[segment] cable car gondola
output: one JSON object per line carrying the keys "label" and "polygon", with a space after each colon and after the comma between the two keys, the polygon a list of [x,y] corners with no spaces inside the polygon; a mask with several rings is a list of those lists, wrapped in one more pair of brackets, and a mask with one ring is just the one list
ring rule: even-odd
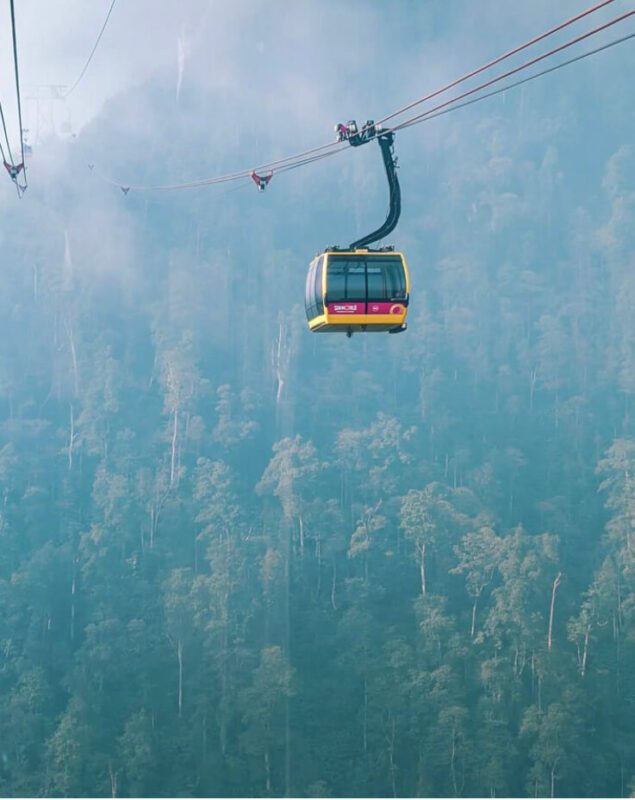
{"label": "cable car gondola", "polygon": [[306,283],[305,304],[309,329],[314,332],[344,332],[350,337],[355,332],[383,332],[396,333],[405,331],[410,289],[408,270],[404,255],[393,248],[369,249],[368,245],[388,235],[396,226],[400,215],[401,205],[400,189],[396,173],[396,161],[393,150],[394,132],[381,133],[370,120],[359,133],[354,122],[337,126],[338,137],[356,147],[376,138],[380,146],[390,190],[390,204],[388,216],[380,228],[345,248],[329,247],[311,262]]}
{"label": "cable car gondola", "polygon": [[400,332],[404,330],[409,297],[409,278],[404,255],[391,249],[371,250],[358,248],[349,250],[328,249],[311,262],[307,279],[305,300],[309,329],[315,332],[344,332],[350,335],[354,332]]}

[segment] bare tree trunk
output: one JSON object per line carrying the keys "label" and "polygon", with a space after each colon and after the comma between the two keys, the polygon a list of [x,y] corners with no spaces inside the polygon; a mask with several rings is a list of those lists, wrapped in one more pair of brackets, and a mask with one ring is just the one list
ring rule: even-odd
{"label": "bare tree trunk", "polygon": [[535,367],[531,372],[530,381],[529,408],[529,411],[532,412],[533,410],[534,399],[534,395],[537,377],[537,371]]}
{"label": "bare tree trunk", "polygon": [[395,722],[394,717],[391,716],[391,729],[389,743],[389,765],[393,797],[397,797],[396,782],[396,767],[394,759],[395,747]]}
{"label": "bare tree trunk", "polygon": [[275,346],[275,351],[272,355],[273,365],[275,372],[277,384],[276,395],[276,411],[277,411],[282,398],[285,385],[285,373],[288,363],[288,354],[285,347],[285,342],[286,334],[284,318],[279,317],[279,326],[277,342]]}
{"label": "bare tree trunk", "polygon": [[150,537],[149,544],[151,550],[154,544],[155,526],[156,511],[153,503],[150,509]]}
{"label": "bare tree trunk", "polygon": [[331,604],[334,610],[337,610],[335,595],[336,591],[336,563],[333,559],[332,583],[331,596]]}
{"label": "bare tree trunk", "polygon": [[301,515],[299,515],[299,521],[300,543],[300,554],[302,560],[304,556],[304,531],[303,520]]}
{"label": "bare tree trunk", "polygon": [[69,342],[73,372],[73,381],[74,397],[78,397],[79,393],[79,375],[77,355],[74,339],[73,327],[71,321],[66,324],[67,333],[69,338]]}
{"label": "bare tree trunk", "polygon": [[321,584],[321,540],[319,535],[316,540],[316,552],[317,566],[318,570],[317,579],[316,596],[320,596]]}
{"label": "bare tree trunk", "polygon": [[162,511],[170,495],[170,487],[163,494],[162,496],[155,495],[155,499],[150,508],[150,540],[149,544],[151,550],[154,544],[155,538],[158,531],[158,527]]}
{"label": "bare tree trunk", "polygon": [[264,760],[266,780],[266,791],[269,795],[271,791],[271,771],[270,760],[269,749],[267,748],[264,755]]}
{"label": "bare tree trunk", "polygon": [[617,634],[621,632],[623,627],[623,620],[624,620],[622,608],[622,595],[621,576],[621,572],[618,571],[617,574],[616,595],[617,593],[617,622],[616,637],[617,639]]}
{"label": "bare tree trunk", "polygon": [[620,796],[623,797],[625,796],[625,789],[624,785],[625,779],[625,770],[624,765],[622,762],[620,765],[620,784],[621,782],[620,791]]}
{"label": "bare tree trunk", "polygon": [[70,622],[70,638],[73,642],[75,638],[75,606],[76,584],[76,580],[75,569],[73,573],[71,588],[71,599]]}
{"label": "bare tree trunk", "polygon": [[364,677],[364,701],[363,724],[363,729],[362,733],[363,737],[363,750],[366,754],[368,747],[367,732],[368,700],[367,681]]}
{"label": "bare tree trunk", "polygon": [[552,640],[553,622],[555,601],[556,593],[562,577],[562,573],[559,571],[553,582],[551,598],[549,618],[548,635],[548,651],[551,652],[552,648]]}
{"label": "bare tree trunk", "polygon": [[470,632],[471,638],[474,638],[475,632],[475,627],[477,607],[478,600],[480,596],[480,589],[475,597],[472,609],[471,628]]}
{"label": "bare tree trunk", "polygon": [[590,636],[591,625],[588,625],[585,632],[584,643],[581,665],[581,676],[584,677],[585,675],[588,652],[589,634]]}
{"label": "bare tree trunk", "polygon": [[178,671],[178,715],[180,719],[182,716],[183,690],[183,650],[181,641],[179,638],[177,645]]}
{"label": "bare tree trunk", "polygon": [[425,562],[426,544],[422,543],[420,546],[420,571],[421,589],[422,595],[426,595],[426,581]]}
{"label": "bare tree trunk", "polygon": [[219,735],[221,747],[221,753],[225,758],[227,746],[227,708],[228,704],[227,695],[228,671],[228,640],[227,627],[226,625],[223,634],[223,662],[221,682],[221,702],[219,726]]}
{"label": "bare tree trunk", "polygon": [[175,407],[173,421],[173,430],[171,452],[170,486],[172,487],[175,481],[176,467],[177,438],[178,434],[178,407]]}
{"label": "bare tree trunk", "polygon": [[109,772],[111,787],[111,798],[117,798],[118,780],[118,772],[113,769],[112,762],[109,761]]}
{"label": "bare tree trunk", "polygon": [[555,765],[553,765],[551,771],[551,790],[550,797],[553,798],[555,797]]}
{"label": "bare tree trunk", "polygon": [[536,678],[535,659],[535,653],[536,652],[532,651],[531,662],[530,660],[531,668],[531,690],[532,698],[533,700],[535,689]]}
{"label": "bare tree trunk", "polygon": [[68,466],[68,470],[71,471],[73,464],[73,453],[76,436],[75,432],[74,415],[74,408],[72,402],[69,405],[69,438],[67,450]]}
{"label": "bare tree trunk", "polygon": [[458,788],[456,778],[455,762],[456,752],[456,733],[453,729],[452,734],[451,749],[450,770],[453,788],[453,796],[458,798]]}
{"label": "bare tree trunk", "polygon": [[291,737],[290,714],[290,698],[288,693],[285,698],[285,786],[284,797],[291,797],[290,787],[291,785]]}

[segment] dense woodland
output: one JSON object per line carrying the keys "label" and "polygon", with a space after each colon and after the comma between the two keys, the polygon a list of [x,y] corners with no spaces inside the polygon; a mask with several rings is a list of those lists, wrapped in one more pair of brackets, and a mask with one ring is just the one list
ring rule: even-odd
{"label": "dense woodland", "polygon": [[[589,66],[403,134],[397,141],[404,198],[403,222],[393,237],[409,256],[413,286],[410,326],[404,335],[309,335],[302,308],[304,272],[314,252],[378,223],[386,201],[378,150],[367,149],[275,179],[267,191],[207,189],[174,195],[122,194],[86,170],[87,154],[115,172],[147,181],[214,173],[253,157],[293,151],[294,142],[241,119],[241,98],[223,98],[223,123],[208,131],[191,125],[196,113],[220,99],[184,89],[175,115],[173,88],[161,77],[113,100],[75,141],[43,140],[31,159],[31,187],[20,204],[7,186],[1,192],[0,239],[0,795],[228,796],[628,796],[635,786],[635,128],[627,77],[600,91]],[[142,105],[148,122],[131,133],[124,128]],[[221,140],[234,118],[240,134]],[[620,58],[604,65],[615,78]]]}

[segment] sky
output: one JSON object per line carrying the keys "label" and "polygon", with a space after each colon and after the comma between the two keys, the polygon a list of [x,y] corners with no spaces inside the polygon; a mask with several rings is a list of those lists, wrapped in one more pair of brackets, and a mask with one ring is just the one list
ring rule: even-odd
{"label": "sky", "polygon": [[[25,128],[35,152],[28,169],[29,189],[25,197],[37,221],[36,200],[51,205],[69,177],[83,199],[77,202],[76,236],[87,241],[87,251],[102,240],[103,212],[108,207],[113,228],[133,238],[132,193],[127,204],[111,185],[99,185],[85,165],[95,163],[100,173],[125,184],[172,183],[232,172],[332,141],[335,122],[382,116],[591,6],[592,0],[477,0],[192,0],[117,0],[101,43],[81,83],[67,99],[53,99],[47,84],[72,85],[83,68],[112,0],[17,0],[16,8]],[[409,231],[436,226],[434,215],[422,220],[414,197],[462,186],[483,166],[476,162],[482,143],[504,154],[510,142],[495,142],[496,114],[506,116],[515,137],[531,135],[526,146],[550,142],[557,121],[567,119],[566,130],[582,127],[577,115],[584,106],[612,115],[618,105],[633,106],[624,94],[624,66],[632,63],[632,42],[524,88],[399,134],[397,145],[404,202],[400,233],[407,245]],[[275,179],[266,198],[270,212],[284,218],[301,207],[309,219],[341,209],[327,241],[344,241],[379,223],[385,201],[385,182],[376,151],[363,147],[347,158],[338,157]],[[0,0],[0,94],[16,154],[18,131],[10,49],[9,0]],[[157,213],[188,219],[193,201],[213,220],[219,190],[203,189],[193,192],[147,193],[142,199]],[[615,0],[609,6],[549,40],[549,47],[635,7],[635,0]],[[605,142],[580,186],[597,185],[604,160],[620,142]],[[0,186],[0,208],[17,210],[15,189],[7,178]],[[317,222],[308,234],[307,251],[324,246],[325,233]],[[254,199],[243,194],[227,196],[229,208],[245,209]],[[594,45],[635,30],[631,20],[617,31],[604,32]],[[112,263],[134,265],[136,256],[131,249]]]}
{"label": "sky", "polygon": [[[17,0],[16,6],[26,126],[35,151],[28,168],[29,188],[21,204],[8,178],[0,183],[0,208],[5,222],[0,241],[9,234],[13,218],[38,229],[53,211],[59,228],[51,237],[51,254],[66,246],[60,232],[67,232],[73,261],[102,275],[121,275],[124,284],[133,286],[154,231],[169,230],[160,246],[188,247],[202,235],[205,246],[216,248],[216,233],[226,227],[230,250],[240,226],[266,225],[272,250],[297,247],[308,259],[326,245],[352,241],[382,222],[386,201],[385,179],[376,147],[344,149],[347,154],[277,177],[261,197],[248,179],[227,197],[218,187],[179,192],[132,192],[124,198],[118,188],[96,179],[99,173],[125,183],[173,183],[240,170],[332,140],[334,122],[380,117],[589,7],[592,0],[375,0],[118,0],[96,55],[81,83],[67,100],[47,101],[54,118],[46,120],[46,90],[41,90],[38,144],[34,87],[49,83],[72,84],[81,71],[110,5],[110,0]],[[396,145],[404,205],[397,236],[403,249],[416,248],[422,231],[426,234],[426,260],[443,259],[472,219],[487,219],[493,234],[500,221],[547,201],[560,183],[594,209],[608,159],[634,136],[635,114],[628,88],[635,43],[629,43],[522,88],[398,134]],[[0,1],[0,92],[9,123],[13,123],[11,66],[1,61],[9,52],[8,0]],[[634,7],[635,0],[619,0],[550,41],[550,47]],[[635,21],[603,34],[593,46],[635,30]],[[457,197],[462,216],[449,220],[444,200]],[[302,270],[298,271],[297,294],[301,298]]]}
{"label": "sky", "polygon": [[[24,120],[33,141],[39,124],[40,139],[53,128],[61,137],[76,133],[100,112],[109,99],[157,76],[173,84],[175,92],[198,87],[242,95],[254,115],[274,125],[296,124],[289,115],[296,112],[304,127],[324,126],[321,142],[336,121],[353,116],[379,116],[591,5],[590,0],[533,0],[529,3],[506,0],[299,0],[293,3],[272,0],[117,0],[103,39],[81,83],[67,99],[54,98],[48,85],[72,86],[86,61],[109,7],[111,0],[17,0],[16,7]],[[17,136],[10,56],[8,0],[2,0],[0,7],[0,94],[14,141]],[[591,18],[599,23],[630,7],[627,0],[618,0]],[[592,26],[586,20],[579,29]]]}

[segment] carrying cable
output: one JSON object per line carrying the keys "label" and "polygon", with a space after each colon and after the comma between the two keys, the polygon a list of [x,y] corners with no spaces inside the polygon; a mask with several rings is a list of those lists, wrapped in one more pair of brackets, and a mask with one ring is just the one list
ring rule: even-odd
{"label": "carrying cable", "polygon": [[[452,112],[475,104],[498,95],[552,73],[630,40],[635,39],[635,33],[631,33],[567,60],[489,92],[478,95],[462,102],[457,102],[459,97],[452,99],[447,107],[438,106],[392,127],[384,128],[383,133],[393,132],[417,125],[445,115]],[[279,174],[329,157],[344,150],[337,151],[311,157],[277,170]]]}
{"label": "carrying cable", "polygon": [[[6,155],[0,140],[0,155],[4,167],[15,185],[18,198],[21,199],[23,189],[17,181],[17,177],[20,171],[21,165],[16,167],[13,157],[7,133],[6,123],[4,113],[1,102],[0,103],[0,118],[4,135],[7,150]],[[9,160],[7,162],[7,155]]]}
{"label": "carrying cable", "polygon": [[[20,151],[22,158],[22,165],[24,169],[24,139],[22,135],[22,100],[20,96],[20,71],[18,68],[18,43],[15,28],[15,9],[13,5],[13,0],[11,0],[11,34],[13,37],[13,65],[15,72],[15,90],[18,101],[18,123],[20,127]],[[24,170],[24,182],[26,186],[26,170]]]}
{"label": "carrying cable", "polygon": [[[125,195],[131,190],[138,190],[167,191],[183,189],[202,188],[232,182],[242,178],[251,177],[253,171],[249,170],[239,173],[234,173],[226,176],[183,184],[150,186],[146,185],[127,185],[110,178],[96,169],[92,163],[87,166],[100,180],[122,190]],[[335,151],[313,155],[285,165],[276,170],[278,174],[297,169],[311,163],[319,161],[347,150],[347,148],[340,147]]]}
{"label": "carrying cable", "polygon": [[401,130],[428,121],[503,93],[551,73],[613,47],[624,42],[635,38],[635,33],[632,33],[570,59],[514,82],[466,101],[433,113],[432,110],[426,114],[419,115],[396,126],[390,130],[394,131]]}
{"label": "carrying cable", "polygon": [[[496,83],[522,71],[606,29],[635,15],[634,9],[597,27],[555,48],[532,59],[461,94],[405,121],[393,127],[393,131],[412,125],[437,111],[462,100]],[[591,55],[597,51],[592,51],[585,55]],[[625,37],[622,41],[631,37]]]}
{"label": "carrying cable", "polygon": [[8,136],[5,117],[1,101],[0,104],[0,120],[1,122],[8,155],[8,162],[3,148],[2,149],[2,144],[0,141],[0,154],[4,163],[10,163],[12,167],[15,166]]}
{"label": "carrying cable", "polygon": [[[395,131],[418,123],[501,92],[575,62],[632,38],[627,36],[523,80],[501,88],[496,91],[464,103],[460,101],[532,66],[606,29],[635,15],[635,10],[625,13],[540,55],[457,96],[385,130]],[[152,190],[163,191],[215,185],[250,177],[254,171],[261,173],[271,171],[284,172],[330,156],[348,149],[345,142],[338,141],[325,144],[288,157],[265,163],[255,168],[184,183],[165,185],[134,185],[124,186],[119,182],[100,175],[103,180],[124,190]],[[544,33],[502,55],[485,65],[459,78],[436,91],[407,105],[380,120],[376,126],[444,92],[568,26],[614,1],[605,0]]]}
{"label": "carrying cable", "polygon": [[407,111],[445,92],[478,75],[494,66],[532,46],[615,1],[613,0],[603,0],[603,1],[568,19],[553,28],[510,50],[485,64],[438,89],[410,103],[376,122],[376,124],[382,124]]}
{"label": "carrying cable", "polygon": [[[8,133],[4,111],[0,101],[0,119],[6,150],[0,142],[0,155],[2,159],[2,164],[16,188],[17,196],[21,198],[28,185],[25,167],[21,101],[19,75],[14,0],[10,0],[10,10],[12,31],[13,59],[20,138],[21,162],[16,164],[13,155]],[[24,183],[19,182],[20,173],[22,172]]]}
{"label": "carrying cable", "polygon": [[103,24],[94,45],[84,66],[79,75],[69,90],[64,94],[64,98],[67,98],[75,89],[81,81],[85,74],[91,62],[106,28],[115,4],[116,0],[112,0],[111,4]]}
{"label": "carrying cable", "polygon": [[[3,163],[6,163],[6,157],[4,149],[2,145],[2,142],[0,140],[0,158],[2,158]],[[3,117],[1,102],[0,104],[0,113]]]}

